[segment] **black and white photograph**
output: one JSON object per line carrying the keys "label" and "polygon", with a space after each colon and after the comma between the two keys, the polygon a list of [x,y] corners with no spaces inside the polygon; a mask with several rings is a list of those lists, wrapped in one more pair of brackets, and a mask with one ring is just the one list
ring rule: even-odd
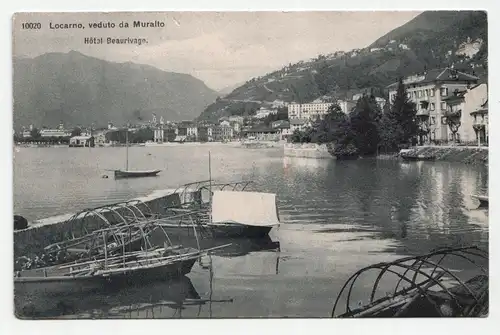
{"label": "black and white photograph", "polygon": [[35,12],[25,11],[12,14],[12,94],[13,260],[13,314],[19,320],[131,319],[350,318],[487,318],[489,314],[489,217],[488,12],[483,10],[353,11],[195,11]]}

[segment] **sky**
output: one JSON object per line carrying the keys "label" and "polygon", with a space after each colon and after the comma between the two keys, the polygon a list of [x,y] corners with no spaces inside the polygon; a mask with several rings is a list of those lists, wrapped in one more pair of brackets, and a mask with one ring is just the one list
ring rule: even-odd
{"label": "sky", "polygon": [[[34,57],[49,52],[67,52],[74,50],[90,56],[116,62],[131,62],[151,65],[163,70],[190,74],[202,80],[212,89],[219,90],[236,85],[256,76],[260,76],[278,69],[288,64],[341,50],[346,51],[367,46],[386,33],[412,19],[421,12],[395,12],[331,12],[180,12],[62,13],[20,13],[13,17],[13,53],[15,57]],[[147,43],[137,44],[107,44],[107,38],[128,38],[133,39],[145,39]],[[162,27],[133,28],[133,21],[164,23]],[[58,24],[81,24],[84,28],[66,29],[51,29]],[[91,28],[89,23],[115,23],[115,28]],[[103,44],[84,44],[84,38],[103,38]],[[120,22],[128,22],[129,28],[120,28]],[[26,23],[37,23],[26,27]]]}

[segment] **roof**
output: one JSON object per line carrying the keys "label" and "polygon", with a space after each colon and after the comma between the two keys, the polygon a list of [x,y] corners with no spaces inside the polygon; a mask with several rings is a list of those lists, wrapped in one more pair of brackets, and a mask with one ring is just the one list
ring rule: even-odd
{"label": "roof", "polygon": [[290,127],[290,123],[288,121],[284,120],[280,120],[272,122],[272,128],[277,129],[289,128]]}
{"label": "roof", "polygon": [[276,195],[271,193],[232,191],[214,191],[212,198],[212,224],[231,223],[236,223],[253,226],[274,226],[280,224],[278,216],[276,200]]}
{"label": "roof", "polygon": [[[420,75],[413,76],[405,78],[404,81],[411,80],[404,84],[420,84],[434,82],[452,82],[461,81],[465,82],[470,81],[475,81],[479,80],[479,77],[472,75],[456,70],[449,68],[445,68],[443,69],[435,69],[427,71]],[[397,87],[398,82],[392,84],[387,86],[388,88]]]}
{"label": "roof", "polygon": [[278,129],[273,129],[269,127],[263,126],[258,126],[251,128],[247,130],[244,131],[248,133],[253,132],[272,132],[276,132],[277,130]]}
{"label": "roof", "polygon": [[73,136],[75,137],[71,137],[70,139],[83,140],[87,140],[91,138],[91,136]]}

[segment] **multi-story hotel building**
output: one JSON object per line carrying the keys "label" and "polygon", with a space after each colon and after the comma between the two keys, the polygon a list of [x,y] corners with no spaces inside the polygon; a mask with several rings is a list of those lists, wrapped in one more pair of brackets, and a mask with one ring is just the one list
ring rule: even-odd
{"label": "multi-story hotel building", "polygon": [[[403,82],[407,90],[408,97],[416,104],[418,120],[427,127],[428,131],[425,142],[439,141],[444,142],[450,140],[449,135],[449,128],[446,122],[446,114],[448,110],[446,99],[457,92],[466,90],[477,83],[478,77],[449,68],[432,70],[405,78]],[[397,91],[398,84],[397,82],[388,86],[389,92],[389,103],[392,103]]]}
{"label": "multi-story hotel building", "polygon": [[311,103],[307,104],[288,104],[288,115],[289,119],[316,119],[319,115],[319,117],[323,117],[327,113],[328,109],[334,103]]}

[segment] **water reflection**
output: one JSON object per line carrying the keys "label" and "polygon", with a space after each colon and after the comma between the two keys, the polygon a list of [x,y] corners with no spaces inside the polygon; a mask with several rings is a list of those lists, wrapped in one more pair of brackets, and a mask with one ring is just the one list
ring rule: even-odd
{"label": "water reflection", "polygon": [[283,168],[285,172],[293,168],[302,170],[306,170],[309,172],[315,172],[319,170],[324,170],[331,164],[331,159],[317,159],[309,158],[295,157],[291,157],[285,156],[283,159]]}
{"label": "water reflection", "polygon": [[[488,250],[488,209],[478,209],[478,204],[470,194],[488,194],[488,171],[486,167],[440,162],[402,162],[394,160],[363,159],[355,161],[318,160],[282,157],[282,152],[269,150],[247,150],[213,147],[212,152],[212,171],[214,178],[224,181],[255,180],[255,190],[277,193],[282,226],[271,231],[271,238],[259,241],[202,240],[202,247],[207,248],[228,243],[236,243],[196,265],[188,276],[201,299],[217,300],[234,299],[233,303],[205,304],[199,317],[255,317],[270,316],[327,317],[331,309],[331,302],[349,276],[362,267],[403,256],[421,254],[442,246],[476,245]],[[207,149],[180,148],[155,148],[154,156],[169,166],[157,179],[138,181],[128,185],[101,179],[96,167],[82,175],[76,174],[77,165],[95,164],[108,167],[116,160],[111,151],[94,150],[92,156],[75,150],[69,168],[65,161],[64,151],[45,150],[44,154],[16,155],[15,192],[16,208],[30,217],[40,217],[43,213],[60,214],[79,206],[86,207],[120,197],[126,199],[158,189],[171,188],[183,183],[207,178]],[[135,313],[135,317],[172,317],[173,309],[163,306],[163,312],[153,311]],[[197,317],[199,308],[183,304],[182,317]],[[150,303],[150,289],[143,289],[143,297],[137,296],[137,303]],[[52,165],[39,164],[46,154]],[[54,184],[62,175],[67,176],[62,184]],[[464,271],[462,265],[456,262],[454,269]],[[118,296],[115,300],[118,307],[124,307]],[[61,162],[61,166],[54,166],[53,162]],[[89,301],[93,297],[78,297]],[[168,284],[162,284],[166,292]]]}

